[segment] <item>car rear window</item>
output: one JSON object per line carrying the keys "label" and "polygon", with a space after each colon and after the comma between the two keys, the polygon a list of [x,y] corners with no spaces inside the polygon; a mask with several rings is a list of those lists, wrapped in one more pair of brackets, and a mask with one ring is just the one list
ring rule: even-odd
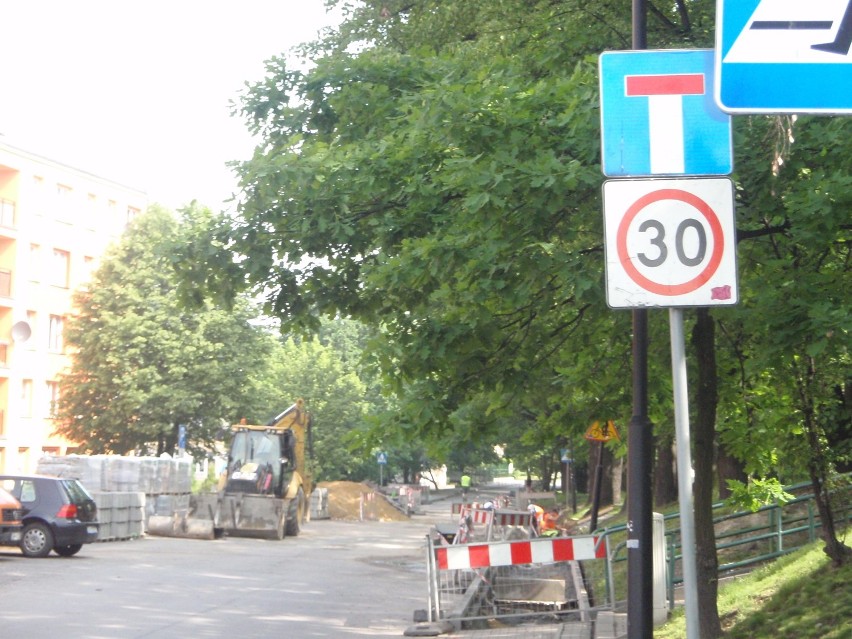
{"label": "car rear window", "polygon": [[18,501],[25,502],[34,502],[36,499],[36,490],[34,482],[30,480],[23,480],[21,483],[21,493]]}
{"label": "car rear window", "polygon": [[91,495],[86,490],[77,480],[67,480],[68,479],[61,481],[73,503],[81,503],[92,499]]}

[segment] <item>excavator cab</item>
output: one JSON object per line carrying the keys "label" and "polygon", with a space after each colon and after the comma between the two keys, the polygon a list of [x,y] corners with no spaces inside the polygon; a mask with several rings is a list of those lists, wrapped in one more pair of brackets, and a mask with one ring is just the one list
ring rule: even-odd
{"label": "excavator cab", "polygon": [[295,465],[295,437],[292,431],[263,431],[248,429],[238,429],[232,442],[228,462],[228,475],[225,490],[231,493],[240,493],[283,496],[290,481]]}

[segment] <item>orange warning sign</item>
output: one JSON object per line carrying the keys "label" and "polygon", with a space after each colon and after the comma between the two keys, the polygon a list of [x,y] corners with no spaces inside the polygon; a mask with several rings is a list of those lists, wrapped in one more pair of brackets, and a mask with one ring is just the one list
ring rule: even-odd
{"label": "orange warning sign", "polygon": [[614,439],[620,441],[621,441],[613,421],[609,420],[602,424],[596,420],[585,433],[585,438],[592,441],[606,442]]}

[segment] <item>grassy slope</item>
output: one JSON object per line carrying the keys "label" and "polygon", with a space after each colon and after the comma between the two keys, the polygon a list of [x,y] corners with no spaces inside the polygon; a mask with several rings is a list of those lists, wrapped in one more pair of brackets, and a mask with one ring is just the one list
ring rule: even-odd
{"label": "grassy slope", "polygon": [[[852,635],[852,564],[848,564],[839,569],[833,567],[822,550],[823,544],[817,543],[778,560],[747,575],[721,585],[718,600],[718,609],[727,637],[731,639],[850,639]],[[668,623],[655,630],[654,639],[683,639],[686,635],[683,609],[679,608]]]}

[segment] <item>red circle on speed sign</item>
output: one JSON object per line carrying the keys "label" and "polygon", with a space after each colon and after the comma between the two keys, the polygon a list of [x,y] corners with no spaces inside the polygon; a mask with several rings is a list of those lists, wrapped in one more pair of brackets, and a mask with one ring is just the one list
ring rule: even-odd
{"label": "red circle on speed sign", "polygon": [[[618,228],[616,242],[619,259],[627,275],[642,288],[652,293],[670,296],[681,295],[695,291],[709,280],[720,265],[724,250],[723,230],[716,214],[706,202],[692,193],[678,189],[661,189],[644,195],[628,208]],[[653,281],[642,274],[634,265],[627,251],[627,237],[629,226],[638,214],[649,205],[662,200],[674,200],[682,202],[696,209],[709,224],[713,238],[713,248],[707,265],[696,277],[679,284],[666,284]]]}

